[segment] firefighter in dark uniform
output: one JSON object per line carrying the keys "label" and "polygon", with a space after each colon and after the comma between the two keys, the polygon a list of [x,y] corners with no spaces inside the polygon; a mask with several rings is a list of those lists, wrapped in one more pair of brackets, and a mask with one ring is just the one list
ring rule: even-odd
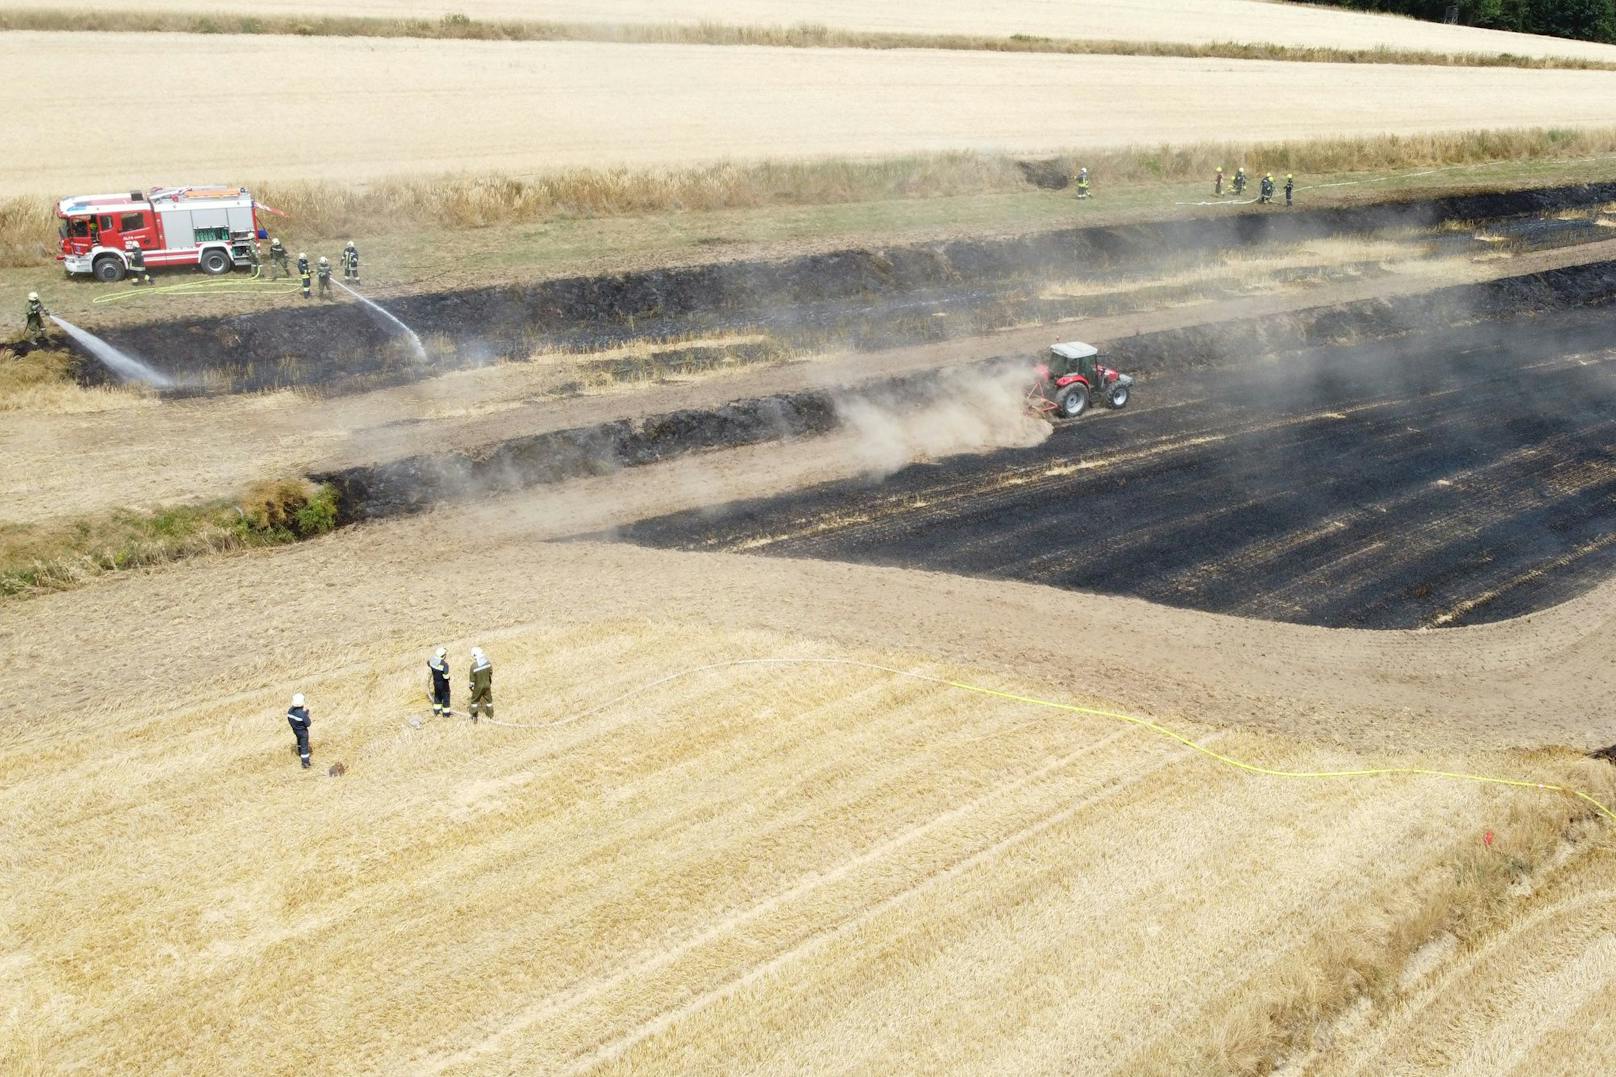
{"label": "firefighter in dark uniform", "polygon": [[300,758],[302,768],[307,769],[311,767],[311,751],[309,739],[309,730],[311,719],[303,694],[299,693],[292,697],[291,706],[287,713],[287,719],[296,739],[296,750]]}
{"label": "firefighter in dark uniform", "polygon": [[320,299],[329,299],[333,297],[333,293],[331,289],[332,268],[327,258],[322,256],[318,259],[317,268],[317,273]]}
{"label": "firefighter in dark uniform", "polygon": [[1080,168],[1075,178],[1076,197],[1080,199],[1088,199],[1091,195],[1089,175],[1088,168]]}
{"label": "firefighter in dark uniform", "polygon": [[311,297],[311,275],[309,261],[306,253],[300,252],[297,261],[297,268],[301,283],[302,291],[302,297],[306,299]]}
{"label": "firefighter in dark uniform", "polygon": [[282,276],[290,278],[291,274],[288,265],[288,254],[280,239],[275,237],[271,242],[269,252],[271,267],[270,279],[275,280]]}
{"label": "firefighter in dark uniform", "polygon": [[434,715],[440,717],[451,716],[450,668],[447,659],[447,649],[439,646],[428,661],[429,673],[429,687]]}
{"label": "firefighter in dark uniform", "polygon": [[151,279],[145,262],[143,250],[136,241],[131,240],[128,244],[126,250],[131,285],[151,284]]}
{"label": "firefighter in dark uniform", "polygon": [[473,723],[478,722],[479,708],[486,717],[492,718],[492,664],[480,648],[473,648],[469,678],[470,695],[469,712]]}
{"label": "firefighter in dark uniform", "polygon": [[1219,166],[1216,173],[1214,184],[1214,196],[1220,196],[1223,194],[1224,180],[1224,170],[1222,166]]}
{"label": "firefighter in dark uniform", "polygon": [[1244,167],[1237,168],[1233,181],[1233,192],[1237,197],[1241,195],[1245,192],[1248,182]]}
{"label": "firefighter in dark uniform", "polygon": [[1260,190],[1259,203],[1264,204],[1272,203],[1275,191],[1275,184],[1271,173],[1265,174],[1260,183]]}
{"label": "firefighter in dark uniform", "polygon": [[341,259],[345,282],[354,286],[359,285],[359,255],[355,244],[350,239],[342,252]]}
{"label": "firefighter in dark uniform", "polygon": [[29,292],[26,309],[26,337],[30,344],[36,347],[44,345],[46,341],[46,330],[44,319],[50,314],[41,301],[37,292]]}
{"label": "firefighter in dark uniform", "polygon": [[1286,202],[1286,206],[1290,207],[1294,205],[1293,199],[1295,186],[1293,174],[1287,174],[1284,190]]}

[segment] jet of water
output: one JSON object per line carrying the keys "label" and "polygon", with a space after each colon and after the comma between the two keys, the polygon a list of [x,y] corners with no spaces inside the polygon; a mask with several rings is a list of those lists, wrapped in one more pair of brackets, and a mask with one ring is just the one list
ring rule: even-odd
{"label": "jet of water", "polygon": [[175,384],[170,378],[141,361],[98,337],[56,315],[51,315],[52,319],[80,345],[110,370],[126,381],[138,382],[160,388],[170,388]]}
{"label": "jet of water", "polygon": [[427,353],[419,336],[397,317],[377,303],[355,291],[344,283],[337,281],[338,286],[379,314],[403,332],[410,341],[417,360],[423,362],[427,361]]}

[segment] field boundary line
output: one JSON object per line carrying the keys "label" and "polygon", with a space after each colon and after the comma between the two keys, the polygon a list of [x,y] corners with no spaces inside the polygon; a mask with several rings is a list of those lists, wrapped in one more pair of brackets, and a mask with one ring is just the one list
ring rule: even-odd
{"label": "field boundary line", "polygon": [[1264,777],[1317,780],[1387,777],[1420,777],[1557,792],[1583,801],[1611,822],[1616,822],[1616,810],[1585,792],[1563,785],[1532,780],[1419,767],[1371,767],[1336,770],[1290,770],[1268,767],[1223,754],[1153,720],[1125,712],[1056,701],[854,659],[826,657],[736,659],[679,670],[617,696],[584,712],[543,723],[508,723],[489,720],[489,724],[516,729],[552,729],[580,722],[632,697],[639,696],[672,681],[712,671],[749,666],[838,666],[876,671],[982,695],[1069,713],[1120,721],[1177,742],[1221,764]]}

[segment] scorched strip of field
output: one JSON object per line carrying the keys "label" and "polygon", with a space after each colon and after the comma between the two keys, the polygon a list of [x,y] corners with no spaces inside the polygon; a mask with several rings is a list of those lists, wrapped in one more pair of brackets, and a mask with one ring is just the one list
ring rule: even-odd
{"label": "scorched strip of field", "polygon": [[1501,329],[1497,324],[1417,335],[1390,344],[1319,349],[1220,373],[1143,379],[1132,411],[1095,414],[1058,430],[1043,446],[911,466],[880,483],[841,481],[795,495],[736,504],[719,514],[685,513],[642,522],[619,534],[640,544],[835,559],[1024,580],[1083,590],[1127,594],[1179,606],[1308,624],[1386,628],[1477,623],[1527,613],[1586,590],[1616,562],[1616,354],[1597,316],[1579,312]]}

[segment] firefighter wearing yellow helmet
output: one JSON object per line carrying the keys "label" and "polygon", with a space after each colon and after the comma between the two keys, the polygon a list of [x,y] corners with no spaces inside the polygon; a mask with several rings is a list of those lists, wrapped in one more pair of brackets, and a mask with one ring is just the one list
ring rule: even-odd
{"label": "firefighter wearing yellow helmet", "polygon": [[37,292],[30,292],[27,297],[26,314],[26,336],[30,344],[37,347],[43,345],[47,339],[44,318],[51,314],[43,304]]}

